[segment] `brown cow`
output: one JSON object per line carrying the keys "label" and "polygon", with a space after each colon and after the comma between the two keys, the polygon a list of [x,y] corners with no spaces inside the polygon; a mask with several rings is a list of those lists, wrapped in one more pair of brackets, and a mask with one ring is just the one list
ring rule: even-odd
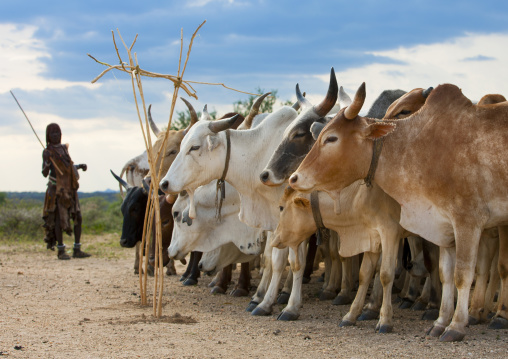
{"label": "brown cow", "polygon": [[[378,122],[358,115],[365,99],[365,84],[361,85],[351,105],[339,113],[322,131],[312,149],[297,170],[290,178],[291,186],[300,191],[324,190],[334,198],[336,212],[340,212],[339,201],[341,190],[358,179],[374,180],[389,195],[401,204],[401,225],[440,246],[440,269],[443,286],[443,292],[440,315],[428,333],[433,336],[440,336],[440,341],[457,341],[463,339],[468,321],[468,303],[481,234],[484,229],[500,226],[499,270],[502,286],[497,312],[490,327],[495,328],[508,327],[508,215],[508,103],[489,105],[475,105],[463,95],[459,88],[450,84],[441,85],[434,89],[420,111],[404,120],[389,122]],[[458,292],[457,306],[454,315],[453,276]]]}

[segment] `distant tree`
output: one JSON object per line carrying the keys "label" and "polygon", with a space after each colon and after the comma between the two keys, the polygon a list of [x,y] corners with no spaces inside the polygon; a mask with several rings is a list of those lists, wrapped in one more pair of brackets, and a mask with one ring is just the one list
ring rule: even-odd
{"label": "distant tree", "polygon": [[[172,120],[171,130],[179,130],[187,127],[190,122],[190,115],[188,111],[176,111],[176,117]],[[258,96],[252,96],[245,100],[239,100],[233,103],[233,112],[242,114],[244,117],[247,116],[253,103]],[[260,107],[260,113],[268,113],[273,112],[273,108],[277,101],[278,100],[277,95],[278,90],[271,90],[271,95],[264,99]],[[267,92],[265,90],[258,87],[254,93],[261,95]],[[217,118],[217,113],[215,110],[209,113],[213,120]],[[280,103],[283,106],[291,106],[292,102],[289,100]],[[197,112],[198,119],[201,116],[201,112]]]}
{"label": "distant tree", "polygon": [[[245,117],[247,116],[254,102],[259,96],[250,95],[247,100],[242,101],[240,100],[234,102],[233,106],[234,110],[233,111],[241,114]],[[270,90],[271,95],[266,98],[262,103],[260,107],[260,113],[268,113],[273,112],[273,108],[276,103],[278,98],[277,96],[278,90]],[[267,92],[259,87],[255,89],[257,94],[261,95]],[[292,102],[289,100],[280,103],[283,105],[287,105],[291,106]]]}
{"label": "distant tree", "polygon": [[7,196],[7,193],[3,192],[0,192],[0,205],[4,204],[6,200]]}

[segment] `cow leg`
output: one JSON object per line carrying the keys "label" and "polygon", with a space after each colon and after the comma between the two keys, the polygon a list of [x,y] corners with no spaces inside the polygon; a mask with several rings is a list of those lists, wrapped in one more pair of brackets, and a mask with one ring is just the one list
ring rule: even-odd
{"label": "cow leg", "polygon": [[272,276],[269,287],[263,300],[252,312],[252,315],[259,316],[263,316],[270,315],[272,311],[272,306],[276,299],[282,275],[287,263],[289,249],[287,248],[283,249],[273,248],[272,253]]}
{"label": "cow leg", "polygon": [[428,303],[430,297],[431,287],[431,285],[432,287],[430,275],[424,279],[426,280],[425,281],[422,290],[420,294],[416,299],[411,307],[412,310],[417,311],[424,310]]}
{"label": "cow leg", "polygon": [[450,324],[440,338],[440,341],[461,341],[465,335],[465,328],[468,323],[468,317],[469,295],[474,276],[476,262],[478,249],[481,233],[480,226],[469,228],[464,226],[454,228],[456,248],[456,258],[454,278],[456,287],[458,292],[456,309]]}
{"label": "cow leg", "polygon": [[402,263],[403,253],[403,244],[402,246],[399,242],[399,249],[397,257],[396,272],[396,278],[394,281],[393,288],[393,292],[394,294],[399,293],[401,292],[403,288],[405,283],[405,279],[407,272],[403,267]]}
{"label": "cow leg", "polygon": [[175,275],[177,274],[175,266],[175,263],[173,259],[170,259],[170,260],[166,266],[166,275],[168,276]]}
{"label": "cow leg", "polygon": [[182,275],[179,280],[183,282],[184,281],[189,277],[192,268],[192,264],[194,260],[195,254],[195,252],[191,252],[189,260],[189,262],[185,271]]}
{"label": "cow leg", "polygon": [[427,334],[434,337],[439,337],[444,331],[453,316],[454,306],[455,287],[453,281],[455,258],[455,248],[450,248],[440,247],[439,269],[442,286],[441,306],[438,319],[433,324],[430,330],[428,330]]}
{"label": "cow leg", "polygon": [[353,291],[353,257],[348,257],[346,258],[339,256],[341,264],[342,270],[341,282],[340,291],[335,298],[332,303],[334,305],[344,305],[352,303],[354,297],[352,293]]}
{"label": "cow leg", "polygon": [[338,237],[337,233],[332,231],[328,243],[328,253],[331,265],[327,284],[322,291],[319,296],[319,300],[331,300],[335,298],[338,290],[340,286],[340,282],[342,274],[342,268],[341,263],[338,252]]}
{"label": "cow leg", "polygon": [[277,304],[287,304],[289,300],[290,296],[292,292],[293,280],[293,271],[289,270],[283,287],[277,298]]}
{"label": "cow leg", "polygon": [[348,313],[344,316],[339,326],[343,327],[353,325],[355,324],[357,319],[361,313],[365,300],[368,289],[374,273],[380,255],[379,253],[365,252],[363,258],[360,268],[359,277],[359,285],[357,293]]}
{"label": "cow leg", "polygon": [[[408,270],[408,274],[406,278],[407,284],[401,294],[402,301],[399,306],[400,309],[407,309],[411,307],[415,302],[419,294],[420,290],[419,291],[421,281],[419,277],[412,275],[410,271],[410,267],[409,266],[405,269]],[[407,238],[409,245],[411,257],[414,261],[417,257],[422,258],[422,257],[418,255],[422,252],[422,244],[423,238],[415,236],[411,236]]]}
{"label": "cow leg", "polygon": [[393,325],[392,292],[392,288],[394,280],[395,270],[395,265],[398,251],[400,234],[398,233],[398,229],[393,228],[392,231],[381,234],[381,242],[383,254],[382,257],[380,271],[380,280],[383,287],[383,298],[380,313],[379,320],[376,326],[375,330],[380,333],[388,333],[392,331]]}
{"label": "cow leg", "polygon": [[497,291],[498,291],[500,284],[500,279],[498,270],[499,254],[499,240],[496,240],[494,248],[494,256],[491,263],[489,282],[485,296],[485,305],[486,317],[490,318],[494,316],[495,309],[494,300]]}
{"label": "cow leg", "polygon": [[[298,319],[299,315],[299,308],[301,307],[302,299],[302,287],[304,271],[305,271],[304,261],[307,255],[307,251],[308,247],[306,240],[298,246],[296,255],[292,249],[289,250],[289,258],[291,271],[293,272],[293,283],[290,297],[287,305],[279,315],[277,319],[284,321],[292,321]],[[298,262],[294,261],[298,255]],[[296,265],[297,262],[299,266]]]}
{"label": "cow leg", "polygon": [[491,329],[504,329],[508,328],[508,226],[499,226],[499,251],[498,270],[501,283],[501,288],[498,299],[498,307],[495,315],[488,327]]}
{"label": "cow leg", "polygon": [[490,267],[490,265],[492,258],[490,255],[487,241],[490,239],[481,239],[479,244],[478,255],[475,272],[476,276],[475,284],[472,295],[470,304],[468,321],[469,325],[474,325],[479,324],[486,318],[481,314],[484,313],[485,296]]}
{"label": "cow leg", "polygon": [[218,280],[215,284],[211,291],[212,294],[225,294],[228,286],[231,281],[232,275],[232,264],[230,264],[222,269],[219,276]]}
{"label": "cow leg", "polygon": [[441,283],[439,275],[439,247],[431,242],[424,240],[422,247],[425,267],[429,273],[430,287],[430,291],[427,306],[423,315],[422,316],[422,320],[435,320],[438,318],[441,298]]}
{"label": "cow leg", "polygon": [[[330,279],[332,266],[332,263],[330,255],[330,249],[329,240],[327,240],[322,242],[320,246],[318,247],[323,259],[324,265],[324,277],[323,282],[322,291],[327,287]],[[332,231],[329,232],[332,233]]]}
{"label": "cow leg", "polygon": [[135,246],[135,255],[134,270],[134,274],[139,274],[139,270],[140,254],[140,247],[141,243],[142,242],[138,241]]}
{"label": "cow leg", "polygon": [[245,297],[249,295],[250,285],[250,280],[251,276],[250,271],[250,263],[248,262],[243,262],[245,263],[241,263],[241,268],[239,277],[238,282],[234,289],[231,293],[231,296],[238,297]]}
{"label": "cow leg", "polygon": [[313,273],[314,269],[313,265],[317,250],[317,239],[315,234],[310,237],[308,246],[304,272],[303,277],[303,283],[305,284],[310,282],[312,273]]}
{"label": "cow leg", "polygon": [[190,286],[197,285],[198,281],[199,276],[200,278],[199,262],[202,258],[203,252],[195,251],[194,256],[191,261],[190,265],[191,265],[189,276],[185,280],[183,283],[184,286]]}
{"label": "cow leg", "polygon": [[252,312],[260,302],[261,303],[268,289],[272,275],[272,256],[273,248],[271,244],[273,232],[268,232],[267,237],[267,241],[263,255],[263,259],[262,270],[263,270],[262,277],[258,285],[256,292],[252,298],[251,301],[246,309],[247,312]]}
{"label": "cow leg", "polygon": [[368,303],[364,307],[362,313],[357,320],[360,321],[369,320],[373,320],[378,319],[383,296],[383,290],[380,279],[380,260],[382,257],[382,253],[376,267],[376,272],[373,283],[373,287],[370,295]]}

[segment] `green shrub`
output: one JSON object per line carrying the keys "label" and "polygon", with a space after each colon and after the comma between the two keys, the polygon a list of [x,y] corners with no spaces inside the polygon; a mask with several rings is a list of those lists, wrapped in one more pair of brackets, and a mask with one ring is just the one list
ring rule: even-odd
{"label": "green shrub", "polygon": [[[0,200],[3,198],[3,202],[0,202],[0,237],[8,239],[43,240],[44,236],[43,222],[42,218],[43,202],[38,200],[14,199],[4,198],[0,196]],[[118,194],[118,199],[113,202],[109,202],[100,196],[87,198],[80,200],[81,211],[83,219],[82,224],[82,234],[120,233],[123,219],[120,209],[122,198]]]}
{"label": "green shrub", "polygon": [[19,238],[37,240],[42,240],[44,236],[42,213],[43,202],[32,200],[18,200],[4,199],[4,202],[0,204],[0,235],[5,238],[11,238],[9,239]]}

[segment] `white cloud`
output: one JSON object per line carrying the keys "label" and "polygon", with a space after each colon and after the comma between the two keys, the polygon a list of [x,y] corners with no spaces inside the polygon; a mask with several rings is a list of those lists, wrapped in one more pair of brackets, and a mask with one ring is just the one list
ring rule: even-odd
{"label": "white cloud", "polygon": [[[425,88],[445,83],[451,83],[460,87],[465,95],[473,101],[477,101],[484,95],[490,93],[500,93],[508,96],[508,71],[505,70],[508,63],[508,48],[502,45],[508,43],[508,34],[469,34],[445,42],[409,47],[401,47],[391,50],[366,53],[375,56],[396,60],[397,64],[374,63],[360,67],[346,69],[336,73],[340,83],[352,97],[362,82],[366,81],[367,98],[362,112],[367,111],[371,104],[384,89],[400,89],[408,91],[418,87]],[[322,80],[328,82],[329,74],[319,76]]]}
{"label": "white cloud", "polygon": [[77,85],[91,88],[92,84],[85,82],[75,82],[45,78],[43,75],[46,70],[46,65],[41,60],[51,58],[51,55],[43,42],[35,38],[36,26],[26,25],[4,24],[0,24],[0,59],[0,94],[15,88],[19,89],[28,90],[61,89]]}

